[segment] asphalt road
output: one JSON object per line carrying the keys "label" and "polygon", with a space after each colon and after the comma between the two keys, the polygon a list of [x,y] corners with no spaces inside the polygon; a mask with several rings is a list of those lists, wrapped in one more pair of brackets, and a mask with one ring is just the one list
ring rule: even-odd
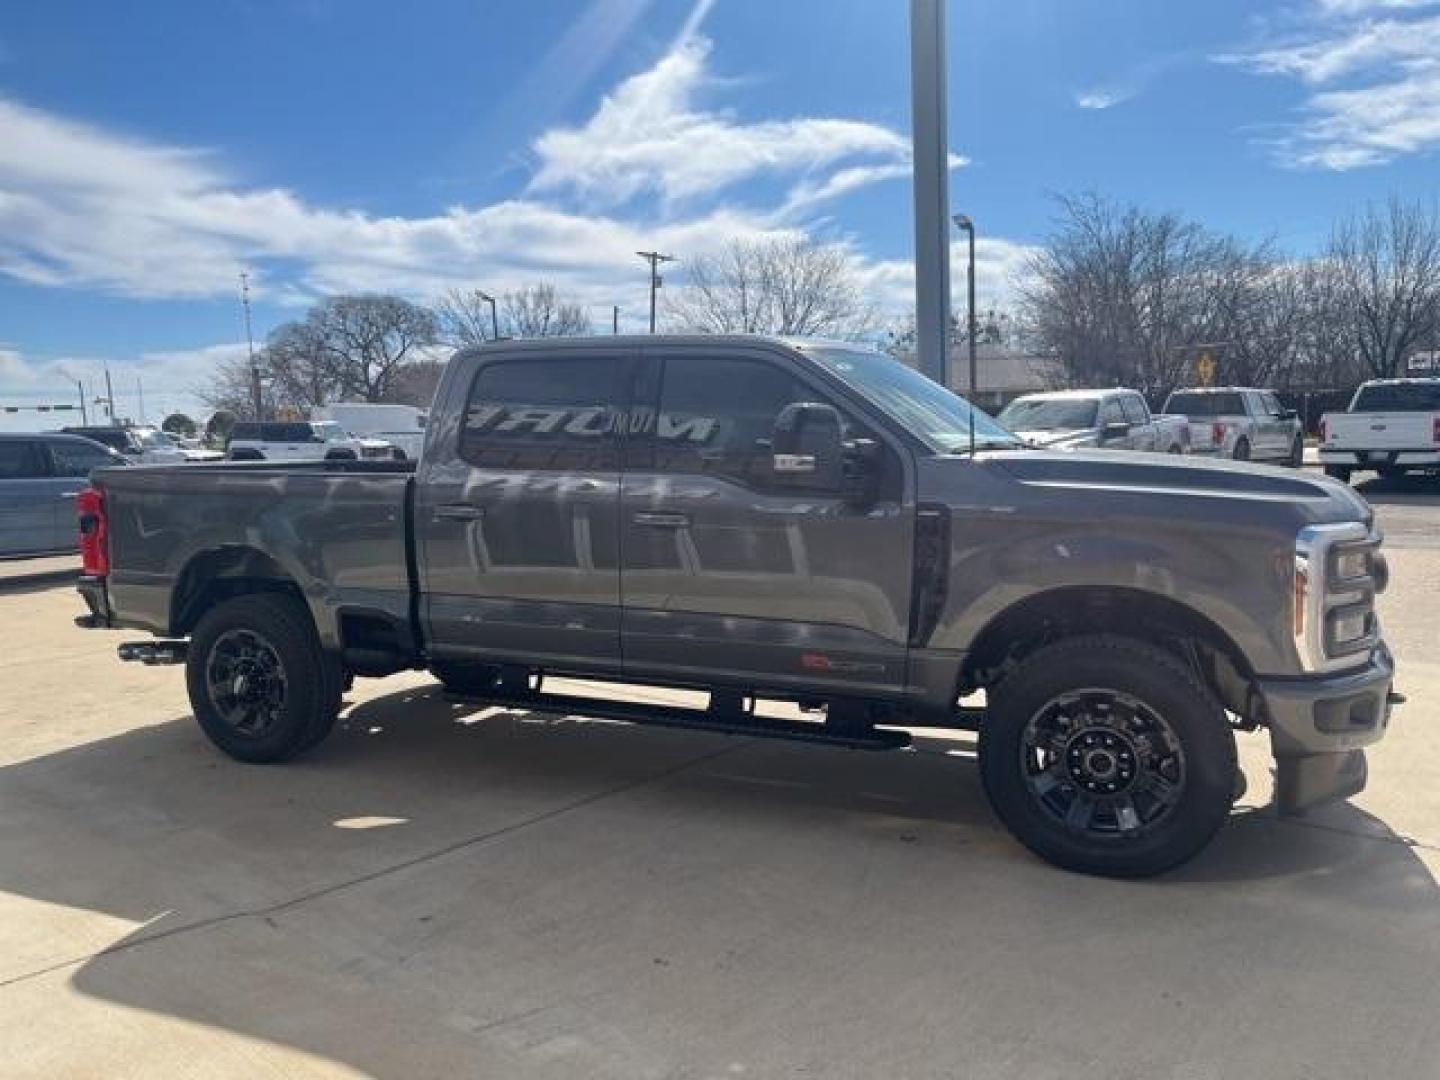
{"label": "asphalt road", "polygon": [[1268,755],[1259,736],[1241,740],[1251,791],[1212,848],[1184,870],[1150,883],[1118,883],[1059,873],[1031,858],[1000,829],[984,803],[967,740],[923,736],[915,752],[871,754],[483,710],[448,703],[419,675],[359,683],[337,734],[316,754],[289,767],[242,767],[212,751],[189,719],[179,671],[118,664],[115,635],[72,629],[77,602],[65,581],[27,582],[13,563],[0,570],[0,1074],[7,1076],[759,1077],[1163,1078],[1440,1076],[1440,741],[1431,722],[1440,693],[1435,597],[1440,578],[1440,488],[1364,485],[1388,533],[1394,583],[1381,608],[1410,700],[1372,760],[1372,786],[1358,799],[1293,822],[1269,811]]}

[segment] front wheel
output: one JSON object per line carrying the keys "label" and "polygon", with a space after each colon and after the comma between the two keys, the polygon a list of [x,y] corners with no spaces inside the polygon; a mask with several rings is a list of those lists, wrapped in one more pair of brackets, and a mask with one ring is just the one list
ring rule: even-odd
{"label": "front wheel", "polygon": [[1251,454],[1251,447],[1248,439],[1242,437],[1236,442],[1233,453],[1233,459],[1239,461],[1246,461],[1250,460]]}
{"label": "front wheel", "polygon": [[1352,471],[1349,467],[1330,465],[1326,465],[1323,470],[1327,476],[1341,481],[1347,483],[1351,480]]}
{"label": "front wheel", "polygon": [[996,813],[1018,839],[1037,854],[1062,868],[1116,877],[1150,877],[1187,861],[1206,845],[1226,819],[1232,804],[1237,767],[1234,740],[1223,710],[1189,666],[1170,653],[1144,642],[1111,634],[1071,638],[1040,649],[1017,666],[995,690],[980,735],[980,767],[985,790]]}
{"label": "front wheel", "polygon": [[297,597],[269,593],[239,596],[213,607],[201,620],[192,637],[187,660],[187,686],[194,714],[206,736],[229,756],[251,763],[281,762],[304,752],[328,736],[337,716],[344,676],[338,661],[322,649],[308,610]]}

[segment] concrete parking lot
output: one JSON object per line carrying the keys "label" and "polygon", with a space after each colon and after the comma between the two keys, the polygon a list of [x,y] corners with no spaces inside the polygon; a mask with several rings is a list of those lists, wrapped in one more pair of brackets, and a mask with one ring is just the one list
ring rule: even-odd
{"label": "concrete parking lot", "polygon": [[179,670],[118,664],[113,634],[79,632],[69,622],[80,607],[67,581],[29,575],[60,564],[0,564],[0,1073],[19,1076],[950,1077],[983,1078],[1436,1077],[1440,1062],[1440,738],[1432,721],[1440,698],[1440,484],[1363,484],[1388,533],[1394,582],[1381,607],[1409,700],[1371,760],[1371,788],[1351,803],[1283,822],[1269,808],[1268,754],[1259,736],[1241,738],[1250,791],[1215,844],[1189,867],[1151,883],[1119,883],[1064,874],[1038,862],[1004,834],[986,807],[967,738],[925,734],[913,752],[873,754],[486,710],[450,703],[420,674],[357,684],[337,734],[315,754],[287,767],[245,767],[221,757],[190,720]]}

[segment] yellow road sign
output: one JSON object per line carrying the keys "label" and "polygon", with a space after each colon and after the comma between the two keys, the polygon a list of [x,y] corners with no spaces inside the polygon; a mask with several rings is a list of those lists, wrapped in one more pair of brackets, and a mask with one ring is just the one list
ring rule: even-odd
{"label": "yellow road sign", "polygon": [[1212,354],[1208,351],[1204,351],[1199,356],[1196,362],[1196,373],[1201,386],[1212,386],[1216,371],[1216,362]]}

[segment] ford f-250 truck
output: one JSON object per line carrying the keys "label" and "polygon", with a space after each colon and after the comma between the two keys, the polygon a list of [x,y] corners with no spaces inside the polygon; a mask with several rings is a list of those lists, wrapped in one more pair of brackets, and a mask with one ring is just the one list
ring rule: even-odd
{"label": "ford f-250 truck", "polygon": [[[333,726],[346,678],[428,667],[453,694],[519,707],[867,748],[903,747],[911,724],[978,728],[981,781],[999,817],[1032,850],[1064,867],[1127,877],[1158,873],[1196,854],[1226,819],[1239,792],[1235,730],[1266,728],[1277,762],[1277,803],[1287,812],[1360,790],[1366,778],[1362,748],[1383,736],[1390,712],[1393,667],[1373,610],[1388,575],[1368,505],[1343,484],[1286,470],[1167,457],[1029,449],[980,411],[889,357],[853,346],[714,336],[501,343],[457,353],[438,388],[421,461],[100,469],[81,503],[83,626],[138,628],[156,637],[120,645],[122,658],[184,664],[195,718],[221,750],[244,761],[279,762],[317,745]],[[710,707],[687,709],[554,693],[542,681],[551,674],[708,690]],[[797,720],[755,710],[756,698],[801,702]]]}

